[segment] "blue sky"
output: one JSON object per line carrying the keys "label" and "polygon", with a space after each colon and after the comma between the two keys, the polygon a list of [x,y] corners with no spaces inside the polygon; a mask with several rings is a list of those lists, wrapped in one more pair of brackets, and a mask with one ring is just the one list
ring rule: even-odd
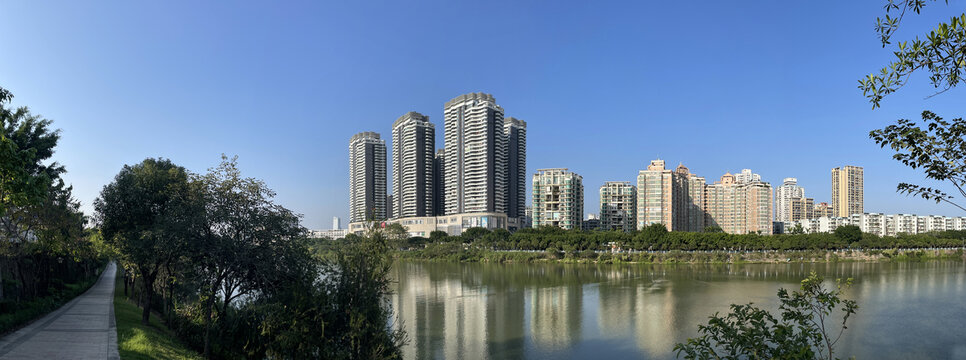
{"label": "blue sky", "polygon": [[[531,173],[539,168],[566,167],[584,176],[586,213],[597,212],[597,188],[605,181],[632,181],[651,159],[664,158],[672,167],[681,162],[711,182],[727,172],[749,167],[777,186],[784,177],[797,177],[809,197],[830,201],[830,168],[845,165],[864,166],[866,212],[962,215],[956,208],[894,193],[896,182],[922,182],[922,174],[898,164],[868,138],[868,132],[929,109],[947,118],[962,117],[966,108],[966,89],[960,88],[926,100],[933,91],[925,73],[913,77],[910,84],[873,111],[856,86],[856,80],[886,64],[892,52],[879,46],[872,27],[884,1],[731,2],[503,1],[492,2],[416,1],[249,2],[139,1],[55,2],[15,0],[0,2],[0,85],[15,93],[14,105],[28,105],[64,131],[55,158],[69,169],[66,176],[86,209],[122,166],[151,157],[166,157],[197,173],[217,164],[221,154],[238,155],[244,175],[262,179],[278,193],[277,202],[303,215],[308,228],[330,228],[331,216],[347,217],[348,139],[359,131],[376,131],[388,137],[393,120],[410,110],[425,113],[437,126],[437,147],[442,147],[442,104],[463,93],[483,91],[494,95],[508,115],[528,121],[528,168]],[[964,7],[964,0],[952,0],[949,5],[931,4],[922,15],[908,18],[897,37],[903,40],[924,32]]]}

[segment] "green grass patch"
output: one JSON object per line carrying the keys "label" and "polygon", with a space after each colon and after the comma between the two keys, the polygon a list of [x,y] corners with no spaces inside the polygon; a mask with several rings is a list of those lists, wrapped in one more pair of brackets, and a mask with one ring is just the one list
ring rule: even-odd
{"label": "green grass patch", "polygon": [[151,314],[149,326],[141,324],[141,318],[142,310],[133,302],[125,298],[123,292],[123,284],[119,275],[116,283],[114,301],[120,359],[203,359],[200,354],[188,348],[177,339],[172,331],[162,324],[155,314]]}

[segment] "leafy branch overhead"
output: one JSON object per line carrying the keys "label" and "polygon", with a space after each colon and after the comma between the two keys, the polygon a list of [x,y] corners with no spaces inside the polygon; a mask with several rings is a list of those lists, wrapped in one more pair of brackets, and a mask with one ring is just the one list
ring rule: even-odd
{"label": "leafy branch overhead", "polygon": [[[877,109],[883,97],[896,91],[907,83],[910,75],[916,71],[925,69],[929,72],[932,85],[939,90],[931,96],[947,91],[963,81],[963,72],[966,68],[966,12],[957,16],[952,16],[948,22],[941,22],[923,38],[917,36],[914,40],[897,42],[894,53],[896,59],[880,70],[878,74],[873,73],[858,81],[858,87]],[[885,8],[886,14],[884,18],[877,18],[875,28],[883,47],[892,44],[892,39],[906,14],[913,11],[918,15],[929,0],[888,0]],[[896,18],[891,15],[898,12]]]}
{"label": "leafy branch overhead", "polygon": [[[939,181],[948,181],[956,188],[960,196],[966,198],[966,163],[964,159],[966,155],[966,123],[961,117],[948,122],[930,111],[924,111],[921,116],[926,126],[922,129],[915,123],[907,119],[901,119],[894,125],[871,131],[869,136],[883,148],[887,146],[895,151],[894,159],[914,169],[923,169],[927,178]],[[897,188],[898,192],[940,202],[944,201],[966,211],[963,206],[952,201],[953,196],[934,188],[900,182]]]}

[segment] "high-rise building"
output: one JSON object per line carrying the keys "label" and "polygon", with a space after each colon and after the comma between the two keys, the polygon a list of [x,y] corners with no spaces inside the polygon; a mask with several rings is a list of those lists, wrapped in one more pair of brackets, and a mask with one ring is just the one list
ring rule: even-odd
{"label": "high-rise building", "polygon": [[434,216],[434,178],[433,173],[435,158],[435,134],[434,125],[429,121],[429,117],[416,112],[408,112],[395,121],[392,128],[393,200],[391,218]]}
{"label": "high-rise building", "polygon": [[438,149],[436,152],[434,162],[434,183],[433,187],[434,193],[434,216],[441,216],[445,214],[445,149]]}
{"label": "high-rise building", "polygon": [[525,217],[526,195],[526,122],[512,117],[507,117],[504,126],[504,131],[507,142],[507,178],[508,182],[507,187],[507,215],[511,218],[520,218]]}
{"label": "high-rise building", "polygon": [[772,234],[773,230],[772,217],[772,190],[770,184],[754,180],[744,183],[738,183],[734,175],[726,173],[720,181],[706,186],[706,209],[707,213],[706,222],[707,226],[717,226],[725,232],[735,234],[755,233]]}
{"label": "high-rise building", "polygon": [[332,229],[335,230],[339,230],[341,227],[341,219],[338,217],[333,217],[333,222]]}
{"label": "high-rise building", "polygon": [[735,182],[740,184],[753,182],[757,181],[761,182],[761,177],[759,174],[753,173],[751,169],[743,169],[738,173],[734,174]]}
{"label": "high-rise building", "polygon": [[686,186],[684,204],[686,212],[686,231],[697,232],[703,231],[705,227],[705,217],[706,219],[705,202],[706,182],[705,178],[697,175],[690,172],[689,169],[682,164],[674,171],[679,175],[680,181]]}
{"label": "high-rise building", "polygon": [[614,230],[631,231],[636,229],[637,192],[637,188],[629,182],[621,182],[614,181],[610,182],[605,182],[600,188],[600,229],[607,231]]}
{"label": "high-rise building", "polygon": [[363,132],[353,136],[349,142],[350,206],[350,222],[378,221],[387,218],[386,189],[386,150],[385,141],[381,139],[379,134],[374,132]]}
{"label": "high-rise building", "polygon": [[854,166],[845,166],[840,168],[838,167],[832,169],[832,201],[831,205],[834,216],[839,217],[848,217],[854,214],[861,214],[864,210],[864,176],[862,167]]}
{"label": "high-rise building", "polygon": [[639,171],[637,182],[638,199],[637,204],[637,229],[643,229],[649,225],[657,223],[664,224],[668,230],[681,230],[680,221],[675,225],[675,213],[682,211],[680,207],[675,208],[675,205],[679,205],[680,201],[676,202],[674,194],[676,189],[673,172],[665,168],[665,160],[652,160],[646,170]]}
{"label": "high-rise building", "polygon": [[637,228],[642,229],[649,225],[657,223],[664,224],[669,231],[701,231],[705,220],[691,217],[703,217],[704,178],[691,174],[687,168],[681,165],[674,171],[665,168],[665,162],[661,160],[652,160],[646,170],[640,170],[637,180]]}
{"label": "high-rise building", "polygon": [[445,171],[445,214],[489,212],[507,214],[507,144],[504,126],[504,111],[495,101],[492,95],[480,93],[473,93],[459,96],[447,102],[444,107]]}
{"label": "high-rise building", "polygon": [[565,167],[556,169],[540,169],[533,176],[533,198],[532,223],[534,227],[546,225],[558,227],[565,229],[581,229],[581,223],[583,219],[583,191],[582,176],[569,171]]}
{"label": "high-rise building", "polygon": [[787,222],[801,220],[801,219],[792,220],[791,211],[791,203],[793,198],[804,198],[804,188],[798,185],[796,178],[785,178],[782,185],[781,185],[776,188],[775,200],[775,220],[779,222]]}

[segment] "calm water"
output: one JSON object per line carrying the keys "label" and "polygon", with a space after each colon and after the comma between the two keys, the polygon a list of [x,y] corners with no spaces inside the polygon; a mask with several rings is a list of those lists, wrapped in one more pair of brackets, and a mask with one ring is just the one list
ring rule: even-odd
{"label": "calm water", "polygon": [[771,310],[777,308],[776,291],[781,287],[797,289],[799,281],[813,270],[828,278],[855,278],[855,283],[845,296],[858,301],[860,308],[836,349],[839,357],[910,359],[966,359],[966,264],[960,262],[800,264],[764,265],[702,265],[690,266],[519,264],[471,264],[399,262],[393,271],[397,284],[391,302],[411,340],[403,350],[407,359],[492,359],[519,358],[542,359],[579,358],[615,359],[632,358],[673,358],[673,345],[697,334],[697,325],[716,312],[727,313],[729,304],[753,302]]}

